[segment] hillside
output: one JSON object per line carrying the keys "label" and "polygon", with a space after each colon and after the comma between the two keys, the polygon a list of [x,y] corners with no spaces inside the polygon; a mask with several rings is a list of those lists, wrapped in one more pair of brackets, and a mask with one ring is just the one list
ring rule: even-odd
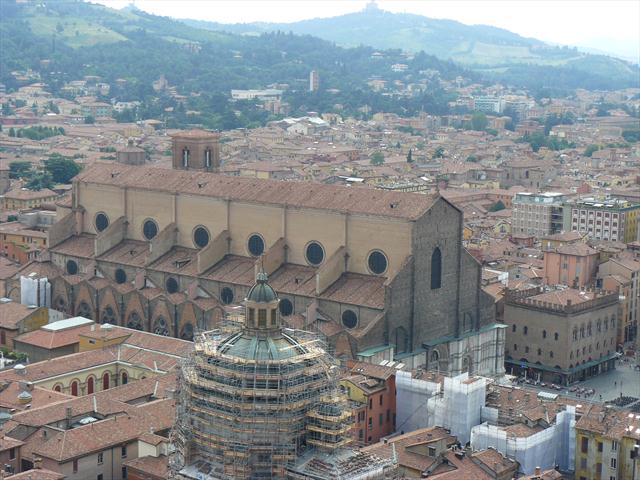
{"label": "hillside", "polygon": [[[373,47],[344,48],[316,37],[277,33],[248,36],[199,29],[168,18],[150,15],[135,9],[117,10],[82,2],[18,3],[2,0],[0,4],[0,34],[2,53],[0,57],[0,81],[10,89],[21,86],[11,71],[37,71],[57,95],[67,81],[81,79],[86,75],[98,75],[111,85],[119,77],[128,81],[125,91],[112,91],[106,100],[147,100],[156,96],[150,84],[162,75],[182,94],[189,97],[186,105],[176,105],[168,99],[157,102],[148,101],[142,114],[146,117],[164,118],[166,110],[206,112],[188,119],[194,123],[229,127],[250,125],[253,117],[237,122],[238,113],[254,115],[257,122],[264,122],[265,110],[251,112],[251,105],[229,104],[230,89],[262,88],[275,83],[288,85],[285,99],[292,105],[292,113],[304,113],[310,110],[323,112],[340,103],[347,114],[357,113],[357,108],[368,105],[373,112],[382,110],[400,113],[412,113],[423,110],[435,113],[445,113],[449,98],[435,86],[422,95],[398,100],[390,96],[372,92],[366,83],[372,76],[392,81],[418,75],[420,71],[434,70],[444,79],[474,75],[453,63],[422,54],[408,62],[408,70],[402,73],[392,72],[391,64],[407,61],[399,51],[386,51],[383,59],[372,58]],[[322,92],[308,93],[309,72],[314,69],[320,72]]]}
{"label": "hillside", "polygon": [[[346,46],[368,45],[380,49],[400,49],[412,52],[422,51],[442,59],[451,60],[487,74],[496,79],[533,88],[545,87],[543,79],[556,77],[564,79],[560,86],[570,88],[618,88],[640,84],[640,76],[638,67],[613,57],[583,53],[574,48],[550,46],[539,40],[523,37],[503,29],[480,25],[469,26],[455,21],[434,19],[412,14],[392,13],[375,8],[368,8],[363,11],[336,17],[306,20],[294,23],[282,24],[259,23],[230,25],[204,21],[184,20],[187,24],[215,31],[224,31],[252,35],[273,31],[281,31],[312,35]],[[567,78],[575,74],[575,78]]]}

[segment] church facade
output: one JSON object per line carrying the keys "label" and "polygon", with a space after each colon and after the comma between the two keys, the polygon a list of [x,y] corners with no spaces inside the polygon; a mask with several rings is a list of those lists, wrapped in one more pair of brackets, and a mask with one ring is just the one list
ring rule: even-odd
{"label": "church facade", "polygon": [[[480,265],[462,246],[462,212],[441,197],[364,188],[224,176],[201,169],[169,169],[96,162],[74,178],[72,204],[59,206],[59,220],[51,229],[47,268],[59,273],[50,275],[53,307],[95,319],[189,339],[195,330],[212,328],[235,305],[241,304],[260,268],[269,275],[271,285],[280,293],[280,312],[285,322],[294,328],[318,331],[325,335],[335,356],[370,361],[399,360],[411,367],[421,365],[451,373],[468,372],[493,375],[503,373],[504,326],[496,323],[492,299],[480,289]],[[174,148],[174,164],[184,153],[184,148]]]}

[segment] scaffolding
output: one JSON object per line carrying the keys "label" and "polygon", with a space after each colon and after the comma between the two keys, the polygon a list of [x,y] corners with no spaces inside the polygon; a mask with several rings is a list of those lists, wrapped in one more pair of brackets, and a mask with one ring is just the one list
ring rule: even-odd
{"label": "scaffolding", "polygon": [[[171,467],[176,477],[213,479],[286,478],[286,469],[293,464],[300,453],[311,447],[328,454],[350,443],[351,412],[346,408],[346,399],[338,389],[337,368],[320,340],[307,332],[277,330],[266,333],[233,328],[233,321],[230,326],[197,335],[193,354],[182,364],[177,426],[173,429],[177,453]],[[263,359],[257,353],[261,344],[270,354]]]}

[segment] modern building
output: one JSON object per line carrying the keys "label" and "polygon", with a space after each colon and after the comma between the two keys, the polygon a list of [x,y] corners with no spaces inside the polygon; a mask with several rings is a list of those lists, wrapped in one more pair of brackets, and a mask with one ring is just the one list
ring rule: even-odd
{"label": "modern building", "polygon": [[575,468],[575,480],[601,479],[630,480],[640,478],[640,416],[625,410],[613,409],[594,404],[576,421]]}
{"label": "modern building", "polygon": [[111,116],[113,112],[113,108],[111,104],[100,102],[92,102],[92,103],[81,104],[81,112],[84,117],[102,118]]}
{"label": "modern building", "polygon": [[[176,478],[200,479],[204,477],[235,480],[259,478],[310,478],[288,474],[289,469],[299,470],[298,458],[309,449],[318,450],[327,464],[333,454],[346,460],[345,447],[350,443],[351,413],[338,387],[338,368],[322,347],[319,339],[311,337],[304,338],[283,327],[277,294],[267,282],[267,275],[261,271],[246,298],[244,319],[239,330],[222,339],[220,331],[204,333],[196,338],[194,354],[182,368],[181,403],[178,409],[175,439],[177,450],[171,466]],[[376,468],[373,462],[364,469]]]}
{"label": "modern building", "polygon": [[564,194],[555,192],[531,193],[526,192],[517,193],[513,199],[512,218],[512,233],[534,235],[539,238],[559,233],[563,230],[563,203],[566,199]]}
{"label": "modern building", "polygon": [[455,373],[466,371],[489,375],[503,373],[504,326],[495,323],[493,299],[481,290],[481,266],[462,246],[462,211],[441,197],[343,186],[225,176],[205,172],[184,170],[179,160],[184,149],[191,151],[189,159],[201,158],[187,144],[192,135],[174,137],[174,164],[177,170],[96,162],[75,177],[72,204],[59,207],[60,219],[49,231],[51,260],[28,267],[48,272],[54,307],[75,316],[82,303],[91,318],[102,318],[108,306],[110,322],[153,331],[161,316],[168,334],[189,338],[197,331],[215,328],[215,316],[201,311],[219,311],[245,297],[253,282],[255,271],[263,266],[281,295],[280,312],[287,322],[305,329],[316,329],[326,336],[336,356],[375,363],[396,357],[409,366],[420,365],[435,357],[440,370]]}
{"label": "modern building", "polygon": [[319,78],[319,74],[317,70],[313,70],[310,72],[309,81],[309,90],[310,92],[314,92],[318,90],[319,88],[320,79]]}
{"label": "modern building", "polygon": [[583,233],[596,240],[616,241],[630,243],[638,239],[638,219],[640,215],[640,204],[635,204],[628,201],[614,198],[601,200],[593,198],[585,198],[565,204],[564,217],[564,229]]}
{"label": "modern building", "polygon": [[501,97],[483,96],[478,97],[474,98],[474,110],[491,114],[502,113],[504,109],[504,101]]}
{"label": "modern building", "polygon": [[618,314],[618,294],[609,292],[584,291],[568,288],[544,291],[538,287],[522,291],[508,290],[505,297],[504,320],[507,325],[506,367],[509,372],[564,385],[588,378],[615,367]]}
{"label": "modern building", "polygon": [[283,90],[275,89],[267,89],[259,90],[255,89],[249,90],[237,90],[233,89],[235,90],[231,90],[231,98],[234,100],[253,100],[255,99],[263,101],[268,100],[280,100],[283,94]]}

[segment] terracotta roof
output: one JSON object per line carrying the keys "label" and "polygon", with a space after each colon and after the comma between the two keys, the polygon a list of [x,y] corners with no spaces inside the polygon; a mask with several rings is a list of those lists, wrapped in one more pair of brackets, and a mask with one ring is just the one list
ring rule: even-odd
{"label": "terracotta roof", "polygon": [[201,129],[192,129],[194,130],[183,131],[179,131],[175,133],[170,134],[171,137],[174,138],[206,139],[210,139],[219,138],[220,134],[216,132],[213,132]]}
{"label": "terracotta roof", "polygon": [[350,370],[352,374],[360,374],[365,376],[374,378],[382,380],[386,380],[391,377],[395,375],[397,371],[395,368],[382,365],[378,365],[370,363],[364,362],[350,362]]}
{"label": "terracotta roof", "polygon": [[15,448],[24,445],[24,444],[25,443],[20,440],[4,435],[0,436],[0,452],[3,451],[13,448]]}
{"label": "terracotta roof", "polygon": [[601,434],[607,438],[620,440],[625,437],[640,441],[640,416],[632,413],[628,410],[623,410],[605,409],[598,405],[592,405],[576,422],[575,428],[578,430],[584,430]]}
{"label": "terracotta roof", "polygon": [[378,309],[383,309],[385,303],[384,296],[385,292],[384,283],[386,279],[383,277],[371,276],[353,273],[344,273],[341,277],[322,293],[319,297],[337,302],[365,306]]}
{"label": "terracotta roof", "polygon": [[546,302],[558,305],[567,305],[569,301],[574,305],[582,303],[593,299],[597,296],[594,292],[578,290],[571,288],[560,290],[555,290],[535,295],[529,298],[537,301]]}
{"label": "terracotta roof", "polygon": [[586,244],[582,243],[574,243],[560,246],[556,248],[556,252],[560,254],[576,256],[584,256],[595,255],[599,252]]}
{"label": "terracotta roof", "polygon": [[181,171],[145,166],[134,166],[119,164],[96,162],[75,177],[74,182],[81,182],[135,189],[190,194],[251,203],[266,204],[337,211],[341,213],[350,213],[392,217],[413,220],[420,218],[433,204],[437,197],[413,193],[394,192],[370,188],[355,188],[307,182],[288,182],[227,176],[197,171]]}
{"label": "terracotta roof", "polygon": [[143,434],[150,431],[161,431],[171,428],[175,421],[175,402],[172,398],[144,404],[134,409],[128,414],[118,415],[96,422],[87,425],[64,431],[56,435],[51,435],[48,441],[33,450],[33,453],[59,462],[63,462],[103,450],[112,446],[121,445],[133,441]]}
{"label": "terracotta roof", "polygon": [[30,308],[29,306],[14,302],[10,302],[8,303],[0,303],[0,328],[15,330],[19,328],[20,322],[28,316],[34,313],[38,308]]}
{"label": "terracotta roof", "polygon": [[52,247],[49,250],[56,253],[84,258],[91,258],[94,256],[95,248],[95,235],[81,234],[83,235],[75,235]]}
{"label": "terracotta roof", "polygon": [[58,402],[67,400],[72,397],[63,393],[57,392],[50,389],[36,386],[32,386],[28,390],[31,398],[28,404],[21,402],[18,397],[21,393],[25,391],[25,387],[17,381],[13,381],[0,384],[0,409],[22,411],[27,409],[27,404],[29,409],[34,409],[46,406]]}
{"label": "terracotta roof", "polygon": [[26,189],[19,188],[5,193],[4,196],[6,199],[23,200],[32,200],[45,198],[52,197],[57,197],[57,194],[53,191],[48,189],[44,189],[35,191]]}
{"label": "terracotta roof", "polygon": [[151,456],[141,457],[134,459],[128,460],[122,464],[127,466],[130,471],[142,472],[148,475],[152,475],[157,478],[162,479],[168,478],[169,471],[168,470],[168,458],[165,456],[154,457]]}
{"label": "terracotta roof", "polygon": [[14,480],[64,480],[66,476],[60,473],[45,469],[32,469],[10,476]]}
{"label": "terracotta roof", "polygon": [[14,339],[14,341],[46,349],[54,349],[79,343],[79,338],[80,334],[90,331],[94,325],[81,325],[76,327],[60,330],[53,331],[40,329],[20,335]]}

